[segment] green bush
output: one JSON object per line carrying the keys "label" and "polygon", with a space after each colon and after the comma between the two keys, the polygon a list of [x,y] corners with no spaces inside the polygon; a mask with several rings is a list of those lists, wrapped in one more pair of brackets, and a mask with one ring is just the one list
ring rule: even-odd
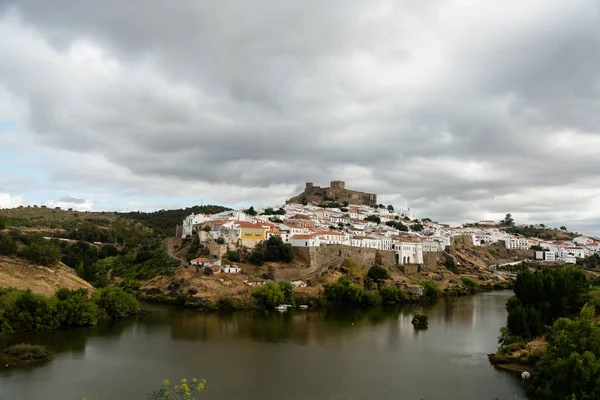
{"label": "green bush", "polygon": [[1,216],[0,217],[0,231],[5,229],[6,227],[6,221],[5,217]]}
{"label": "green bush", "polygon": [[38,263],[43,265],[50,266],[54,265],[60,261],[61,257],[61,253],[58,247],[51,243],[47,242],[48,243],[31,243],[23,248],[20,253],[20,256],[25,259],[34,263]]}
{"label": "green bush", "polygon": [[95,302],[88,296],[88,292],[84,289],[75,290],[71,290],[64,288],[60,288],[55,295],[58,300],[57,308],[57,312],[61,321],[61,325],[72,326],[78,326],[95,325],[98,320],[99,309]]}
{"label": "green bush", "polygon": [[0,255],[13,256],[17,254],[19,249],[18,243],[12,236],[8,234],[0,233]]}
{"label": "green bush", "polygon": [[475,290],[479,288],[479,284],[475,281],[467,277],[462,276],[461,279],[462,283],[468,288],[472,290]]}
{"label": "green bush", "polygon": [[136,298],[139,298],[141,293],[140,286],[141,288],[141,282],[138,280],[130,278],[125,278],[124,280],[117,284],[117,287],[121,288],[125,292],[130,294]]}
{"label": "green bush", "polygon": [[382,301],[382,297],[378,291],[365,291],[362,298],[362,305],[367,306],[377,306],[381,305]]}
{"label": "green bush", "polygon": [[230,261],[235,262],[239,262],[240,260],[240,253],[237,251],[229,251],[227,254],[227,259]]}
{"label": "green bush", "polygon": [[139,304],[135,297],[118,287],[108,287],[106,288],[98,289],[93,293],[92,297],[98,306],[102,314],[109,319],[121,318],[138,312],[139,308]]}
{"label": "green bush", "polygon": [[377,265],[373,265],[368,271],[367,276],[375,281],[388,279],[389,276],[388,271],[384,268]]}
{"label": "green bush", "polygon": [[458,274],[458,268],[455,262],[453,257],[446,257],[445,265],[448,270],[456,274]]}
{"label": "green bush", "polygon": [[387,286],[383,286],[378,290],[381,296],[383,301],[388,302],[394,302],[394,303],[398,302],[402,303],[408,301],[409,298],[407,293],[403,290],[393,285],[389,285]]}
{"label": "green bush", "polygon": [[252,291],[252,295],[257,301],[259,305],[265,308],[272,308],[277,306],[283,304],[285,300],[285,296],[279,285],[271,282],[256,288]]}
{"label": "green bush", "polygon": [[423,281],[419,283],[423,288],[424,289],[423,294],[427,297],[431,299],[435,299],[441,296],[442,292],[436,282],[432,281]]}
{"label": "green bush", "polygon": [[363,286],[353,283],[346,278],[342,276],[335,283],[323,285],[326,299],[331,303],[343,306],[362,305],[362,302],[365,291]]}
{"label": "green bush", "polygon": [[3,311],[5,320],[9,322],[12,331],[32,331],[54,329],[60,326],[61,320],[57,312],[57,304],[58,302],[56,298],[50,298],[40,295],[32,293],[31,290],[6,290],[0,298],[0,307]]}
{"label": "green bush", "polygon": [[14,358],[25,361],[32,360],[46,360],[51,358],[52,356],[50,352],[43,346],[23,343],[9,347],[2,352]]}
{"label": "green bush", "polygon": [[296,298],[295,293],[293,287],[291,283],[286,281],[279,281],[277,283],[284,295],[284,304],[295,306],[296,304]]}

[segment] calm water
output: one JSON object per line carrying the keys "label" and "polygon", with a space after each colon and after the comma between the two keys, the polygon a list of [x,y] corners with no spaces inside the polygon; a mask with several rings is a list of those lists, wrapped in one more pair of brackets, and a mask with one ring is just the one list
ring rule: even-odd
{"label": "calm water", "polygon": [[[285,313],[236,313],[228,315],[207,314],[155,305],[145,305],[153,312],[134,317],[109,326],[22,335],[0,340],[0,346],[23,342],[44,344],[59,353],[55,360],[38,367],[16,369],[0,368],[0,399],[66,400],[145,399],[145,394],[159,387],[162,379],[207,378],[206,390],[199,394],[198,399],[422,399],[512,399],[525,396],[518,378],[494,369],[487,361],[486,353],[495,349],[499,328],[504,324],[506,313],[504,305],[511,292],[493,292],[470,297],[443,300],[434,305],[347,312],[334,311],[312,312],[299,310]],[[415,311],[429,315],[429,330],[416,332],[410,322]]]}

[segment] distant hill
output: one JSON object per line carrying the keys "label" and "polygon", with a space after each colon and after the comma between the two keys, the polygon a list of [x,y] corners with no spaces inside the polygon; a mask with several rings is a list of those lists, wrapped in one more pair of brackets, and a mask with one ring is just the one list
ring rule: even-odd
{"label": "distant hill", "polygon": [[547,240],[571,240],[580,235],[577,233],[549,228],[538,228],[530,226],[515,226],[504,229],[506,232],[512,234],[518,234],[528,238],[533,237],[542,239]]}
{"label": "distant hill", "polygon": [[161,210],[153,212],[139,212],[119,213],[121,216],[142,222],[148,226],[156,230],[167,236],[174,236],[176,226],[182,224],[183,219],[192,213],[213,214],[231,210],[230,208],[216,205],[205,205],[201,206],[194,206],[183,209],[165,210]]}

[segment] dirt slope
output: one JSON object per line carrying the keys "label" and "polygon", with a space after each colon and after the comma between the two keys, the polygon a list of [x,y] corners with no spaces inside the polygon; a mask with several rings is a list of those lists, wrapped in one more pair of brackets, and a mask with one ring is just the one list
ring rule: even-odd
{"label": "dirt slope", "polygon": [[51,296],[55,293],[58,288],[63,287],[74,289],[84,288],[91,291],[93,288],[90,284],[77,276],[73,270],[61,263],[51,267],[30,264],[22,260],[5,257],[0,257],[0,287],[12,287],[20,289],[30,289],[35,293]]}

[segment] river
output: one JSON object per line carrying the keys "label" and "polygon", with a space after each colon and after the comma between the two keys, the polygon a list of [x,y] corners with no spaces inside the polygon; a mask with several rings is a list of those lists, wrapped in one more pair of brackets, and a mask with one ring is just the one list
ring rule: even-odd
{"label": "river", "polygon": [[[0,339],[0,347],[22,342],[43,344],[58,353],[55,360],[36,367],[0,369],[0,399],[80,400],[145,399],[146,393],[158,388],[164,379],[206,378],[207,386],[197,399],[296,399],[300,400],[383,399],[506,399],[525,398],[519,378],[493,368],[488,362],[486,353],[495,350],[499,329],[506,319],[505,302],[512,292],[504,291],[441,300],[431,306],[414,305],[379,309],[342,311],[338,310],[273,312],[238,312],[230,314],[211,314],[153,304],[143,304],[151,312],[111,324],[87,328],[21,334]],[[415,312],[422,312],[429,316],[429,329],[416,332],[410,322]]]}

